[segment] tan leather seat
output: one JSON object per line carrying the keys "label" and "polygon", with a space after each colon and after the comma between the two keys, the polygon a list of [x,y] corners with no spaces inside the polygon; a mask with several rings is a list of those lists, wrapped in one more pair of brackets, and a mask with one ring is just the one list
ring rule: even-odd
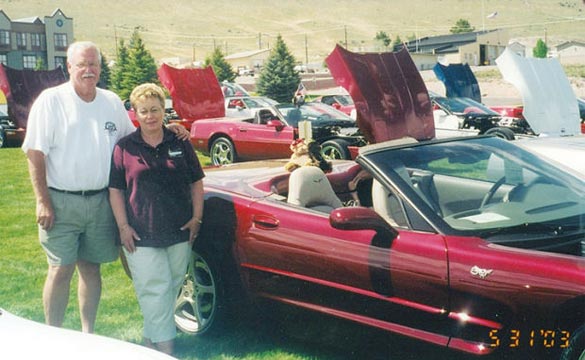
{"label": "tan leather seat", "polygon": [[336,208],[343,207],[342,203],[333,190],[329,181],[323,171],[319,168],[315,166],[302,166],[291,173],[289,180],[288,198],[287,201],[288,203],[305,207],[322,212],[329,213]]}

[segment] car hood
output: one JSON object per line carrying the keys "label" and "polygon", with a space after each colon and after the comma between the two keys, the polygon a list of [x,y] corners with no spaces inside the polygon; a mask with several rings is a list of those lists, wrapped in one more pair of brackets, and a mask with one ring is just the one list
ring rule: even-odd
{"label": "car hood", "polygon": [[419,140],[435,138],[435,130],[431,104],[425,84],[411,57],[406,49],[396,52],[360,54],[353,53],[337,45],[330,55],[325,59],[331,73],[337,83],[348,91],[355,103],[357,114],[357,125],[370,143],[377,143],[409,136]]}
{"label": "car hood", "polygon": [[470,98],[481,103],[481,92],[476,78],[468,64],[451,64],[446,66],[438,63],[432,68],[436,76],[444,85],[446,89],[446,97],[463,97]]}
{"label": "car hood", "polygon": [[177,113],[181,118],[195,121],[199,119],[225,117],[225,112],[224,97],[218,81],[212,67],[208,67],[200,69],[179,69],[163,64],[158,71],[158,76],[162,84],[168,89],[173,100],[173,107]]}
{"label": "car hood", "polygon": [[552,58],[542,59],[521,57],[507,48],[495,61],[504,79],[512,84],[519,90],[524,103],[523,115],[535,133],[550,136],[563,136],[580,134],[580,123],[577,99],[567,77],[557,59]]}
{"label": "car hood", "polygon": [[20,128],[26,128],[30,109],[33,103],[38,96],[44,89],[62,84],[67,81],[63,70],[59,68],[52,70],[33,70],[27,69],[21,70],[8,67],[2,64],[0,67],[0,89],[5,94],[8,106],[8,111],[10,119]]}

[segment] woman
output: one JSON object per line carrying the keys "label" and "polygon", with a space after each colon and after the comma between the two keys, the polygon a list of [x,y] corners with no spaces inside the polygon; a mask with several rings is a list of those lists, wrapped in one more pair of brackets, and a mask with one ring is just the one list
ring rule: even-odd
{"label": "woman", "polygon": [[135,88],[130,96],[130,100],[140,126],[135,132],[121,139],[115,147],[111,165],[109,188],[111,204],[139,303],[144,317],[144,328],[143,333],[145,345],[168,354],[172,354],[176,335],[174,320],[174,303],[187,268],[192,244],[196,238],[202,222],[203,208],[203,171],[190,143],[179,140],[163,126],[165,92],[155,84],[144,84]]}

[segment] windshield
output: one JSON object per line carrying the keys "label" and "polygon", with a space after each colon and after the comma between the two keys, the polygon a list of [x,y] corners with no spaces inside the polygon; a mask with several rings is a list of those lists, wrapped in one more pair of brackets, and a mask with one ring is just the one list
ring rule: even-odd
{"label": "windshield", "polygon": [[352,99],[349,95],[337,95],[335,98],[336,101],[340,104],[344,106],[353,105],[354,103]]}
{"label": "windshield", "polygon": [[431,97],[432,101],[438,104],[442,108],[452,113],[467,114],[480,114],[499,115],[498,113],[488,108],[482,104],[475,101],[469,98],[457,97],[448,98],[444,97]]}
{"label": "windshield", "polygon": [[251,97],[247,98],[242,98],[242,100],[248,108],[260,108],[271,107],[277,104],[277,102],[268,98],[254,98]]}
{"label": "windshield", "polygon": [[[349,122],[347,123],[355,127],[355,120],[344,113],[330,106],[319,103],[305,103],[298,109],[292,104],[280,104],[276,106],[285,117],[285,118],[290,125],[297,127],[299,121],[307,120],[318,126],[330,122]],[[299,114],[297,110],[301,110]]]}
{"label": "windshield", "polygon": [[365,156],[396,183],[407,196],[418,198],[428,205],[427,211],[435,212],[449,228],[458,231],[472,232],[479,236],[489,230],[516,229],[520,226],[539,224],[556,227],[568,226],[572,219],[580,219],[585,211],[585,189],[583,181],[503,139],[479,137],[446,141],[437,141],[426,144],[416,144],[406,148],[376,152]]}

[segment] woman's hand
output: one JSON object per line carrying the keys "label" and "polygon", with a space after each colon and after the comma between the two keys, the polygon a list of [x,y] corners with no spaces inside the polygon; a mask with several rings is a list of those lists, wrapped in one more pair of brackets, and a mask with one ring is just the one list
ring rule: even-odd
{"label": "woman's hand", "polygon": [[130,253],[136,252],[135,241],[140,241],[140,238],[134,229],[130,225],[126,224],[119,229],[120,236],[122,244],[126,250]]}
{"label": "woman's hand", "polygon": [[181,231],[189,230],[189,244],[192,245],[197,237],[202,223],[201,219],[200,219],[196,217],[192,217],[186,224],[181,227]]}

